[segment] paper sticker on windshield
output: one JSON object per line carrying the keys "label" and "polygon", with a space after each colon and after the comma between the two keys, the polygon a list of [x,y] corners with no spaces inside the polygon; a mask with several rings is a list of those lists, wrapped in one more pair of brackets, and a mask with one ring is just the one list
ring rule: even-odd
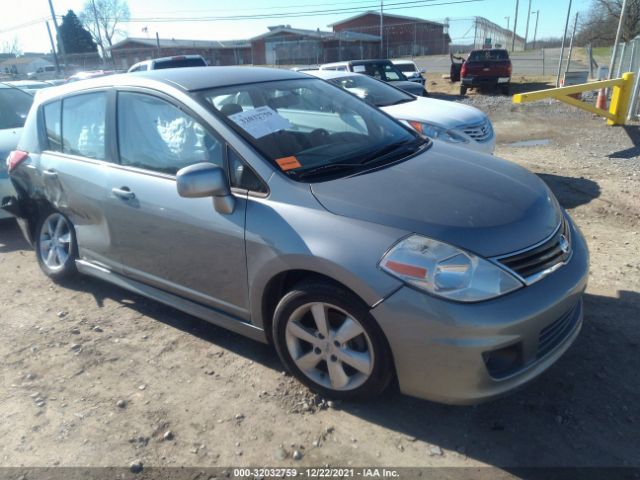
{"label": "paper sticker on windshield", "polygon": [[292,127],[289,121],[280,115],[274,110],[266,105],[252,110],[231,115],[228,118],[234,122],[253,137],[258,139],[275,132]]}
{"label": "paper sticker on windshield", "polygon": [[353,72],[360,73],[365,72],[365,66],[363,65],[354,65],[353,68]]}
{"label": "paper sticker on windshield", "polygon": [[295,156],[290,156],[276,159],[276,161],[281,170],[286,171],[302,167],[298,160]]}

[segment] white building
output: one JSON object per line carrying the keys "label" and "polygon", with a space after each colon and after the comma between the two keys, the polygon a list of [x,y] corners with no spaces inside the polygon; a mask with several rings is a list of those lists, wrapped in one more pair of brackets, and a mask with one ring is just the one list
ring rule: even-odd
{"label": "white building", "polygon": [[0,65],[0,73],[7,74],[5,73],[12,74],[25,75],[30,72],[35,72],[39,67],[43,67],[53,65],[51,62],[41,57],[33,56],[21,56],[23,57],[10,58],[3,61]]}

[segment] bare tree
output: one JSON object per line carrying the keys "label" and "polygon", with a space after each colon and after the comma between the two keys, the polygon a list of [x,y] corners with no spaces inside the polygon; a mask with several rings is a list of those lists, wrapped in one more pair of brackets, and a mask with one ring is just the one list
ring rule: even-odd
{"label": "bare tree", "polygon": [[19,56],[22,52],[17,37],[15,37],[11,40],[7,40],[2,42],[0,46],[0,53],[13,55],[15,57]]}
{"label": "bare tree", "polygon": [[130,17],[130,13],[128,4],[126,0],[87,0],[82,11],[79,16],[80,20],[84,27],[91,33],[94,40],[99,47],[103,58],[110,58],[110,50],[113,44],[113,37],[121,31],[119,27],[122,23],[128,21]]}
{"label": "bare tree", "polygon": [[[623,0],[592,0],[592,3],[584,21],[581,24],[578,39],[579,43],[591,43],[595,46],[610,46],[614,41],[617,28],[622,8]],[[628,0],[626,20],[623,25],[622,34],[622,41],[626,42],[631,40],[640,34],[640,0]]]}

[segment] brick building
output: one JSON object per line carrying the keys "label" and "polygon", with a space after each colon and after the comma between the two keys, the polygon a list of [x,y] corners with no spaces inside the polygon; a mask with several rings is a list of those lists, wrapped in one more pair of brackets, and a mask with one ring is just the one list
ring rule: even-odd
{"label": "brick building", "polygon": [[[383,34],[382,57],[389,58],[404,56],[430,55],[448,53],[451,40],[449,36],[447,26],[443,24],[414,17],[382,13]],[[369,11],[329,25],[336,32],[355,32],[374,35],[380,35],[380,12]]]}

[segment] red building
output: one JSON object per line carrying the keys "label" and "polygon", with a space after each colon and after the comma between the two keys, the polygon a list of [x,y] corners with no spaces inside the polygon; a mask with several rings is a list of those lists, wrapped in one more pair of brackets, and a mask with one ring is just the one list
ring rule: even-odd
{"label": "red building", "polygon": [[[448,53],[451,40],[448,33],[447,25],[414,17],[383,13],[382,18],[382,57],[389,58],[404,56],[430,55]],[[373,35],[380,35],[380,12],[369,11],[329,25],[336,32],[355,32]]]}

